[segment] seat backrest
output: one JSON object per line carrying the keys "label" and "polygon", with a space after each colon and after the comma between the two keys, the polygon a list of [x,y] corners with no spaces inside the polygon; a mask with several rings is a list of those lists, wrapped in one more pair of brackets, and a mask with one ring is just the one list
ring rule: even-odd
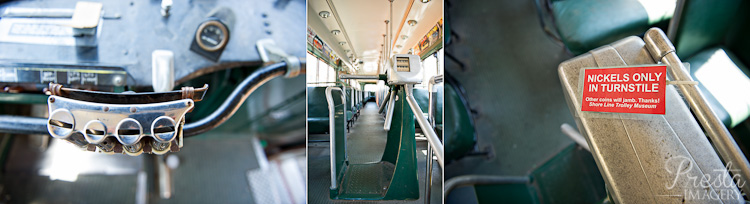
{"label": "seat backrest", "polygon": [[448,101],[445,105],[445,116],[447,119],[444,125],[445,161],[448,162],[462,157],[474,148],[477,140],[472,118],[469,112],[465,102],[456,88],[451,83],[445,83],[445,100]]}
{"label": "seat backrest", "polygon": [[435,93],[433,93],[435,99],[434,104],[435,102],[435,110],[434,108],[435,114],[435,124],[438,125],[443,124],[444,95],[444,91],[443,86],[434,86]]}
{"label": "seat backrest", "polygon": [[353,110],[353,106],[354,106],[351,99],[352,95],[352,91],[351,88],[349,88],[343,87],[346,88],[346,97],[345,95],[346,100],[345,105],[346,103],[347,111],[349,111]]}
{"label": "seat backrest", "polygon": [[[730,28],[726,37],[725,44],[745,65],[750,65],[750,37],[748,37],[748,33],[750,33],[750,12],[746,12],[750,9],[750,1],[744,0],[740,5],[738,11],[738,16],[734,20],[737,24],[731,27]],[[744,74],[748,75],[747,73]]]}
{"label": "seat backrest", "polygon": [[415,98],[420,108],[423,113],[428,113],[429,98],[429,94],[428,90],[424,89],[420,89],[414,88],[413,91],[414,98]]}
{"label": "seat backrest", "polygon": [[739,9],[743,0],[723,0],[719,1],[713,0],[682,0],[676,9],[675,14],[669,29],[669,37],[675,46],[677,55],[685,59],[689,58],[701,50],[710,46],[714,46],[724,42],[728,32],[731,27],[735,26],[744,19],[738,19]]}
{"label": "seat backrest", "polygon": [[313,118],[324,117],[328,117],[328,110],[326,97],[325,92],[326,87],[307,87],[307,99],[308,117]]}

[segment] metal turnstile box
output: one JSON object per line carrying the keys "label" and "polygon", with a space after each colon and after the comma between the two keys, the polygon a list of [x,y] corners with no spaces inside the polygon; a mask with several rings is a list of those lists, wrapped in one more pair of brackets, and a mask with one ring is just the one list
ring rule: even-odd
{"label": "metal turnstile box", "polygon": [[607,187],[611,199],[617,203],[744,203],[739,191],[708,139],[673,85],[667,85],[666,94],[666,115],[631,114],[586,112],[580,111],[581,103],[581,91],[579,83],[580,72],[585,68],[657,64],[646,47],[646,43],[640,38],[633,36],[596,49],[561,63],[558,71],[568,105],[575,118],[578,128],[586,139]]}

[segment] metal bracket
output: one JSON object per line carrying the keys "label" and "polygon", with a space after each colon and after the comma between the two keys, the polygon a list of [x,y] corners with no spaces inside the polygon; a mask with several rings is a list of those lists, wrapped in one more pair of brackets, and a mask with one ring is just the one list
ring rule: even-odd
{"label": "metal bracket", "polygon": [[286,78],[291,78],[295,77],[299,75],[301,70],[301,64],[299,59],[295,56],[289,55],[282,49],[278,47],[273,39],[266,38],[259,40],[256,44],[256,48],[257,48],[261,58],[264,63],[276,62],[280,62],[282,61],[287,63],[287,71],[285,75]]}
{"label": "metal bracket", "polygon": [[48,100],[49,116],[47,126],[50,135],[56,138],[67,140],[89,151],[109,153],[124,153],[132,156],[136,156],[144,152],[148,153],[163,154],[170,151],[177,152],[182,145],[182,129],[186,113],[194,107],[194,101],[190,99],[184,99],[165,102],[144,104],[111,104],[82,101],[58,96],[50,96]]}

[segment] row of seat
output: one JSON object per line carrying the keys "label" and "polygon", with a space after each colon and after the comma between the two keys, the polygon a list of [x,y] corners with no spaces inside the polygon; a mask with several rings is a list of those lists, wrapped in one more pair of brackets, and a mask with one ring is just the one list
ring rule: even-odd
{"label": "row of seat", "polygon": [[346,90],[346,96],[347,102],[346,100],[347,114],[347,131],[359,117],[361,108],[364,106],[362,98],[363,98],[363,92],[352,88],[344,87]]}
{"label": "row of seat", "polygon": [[[307,117],[308,127],[308,134],[329,134],[329,124],[328,105],[326,99],[325,91],[327,87],[307,87],[308,104],[308,113]],[[355,90],[349,87],[344,87],[338,86],[338,87],[346,90],[345,92],[346,122],[347,129],[353,125],[353,124],[359,117],[361,108],[364,107],[365,100],[364,99],[366,94],[362,91]]]}
{"label": "row of seat", "polygon": [[[435,131],[441,139],[442,138],[443,130],[443,99],[444,95],[442,86],[435,86],[435,93],[431,93],[425,89],[414,89],[413,94],[425,118],[430,118],[428,114],[429,112],[429,101],[430,93],[435,98],[435,103],[432,105],[435,105],[435,123]],[[421,128],[417,122],[415,120],[415,128]]]}
{"label": "row of seat", "polygon": [[[307,87],[308,97],[308,114],[307,118],[308,124],[308,134],[326,134],[330,131],[328,129],[329,123],[328,108],[325,93],[326,87]],[[345,102],[346,112],[346,122],[347,128],[352,126],[355,121],[359,118],[360,112],[366,102],[374,99],[374,95],[362,91],[354,90],[350,88],[346,88]],[[441,86],[436,86],[436,92],[431,94],[436,97],[435,108],[435,128],[437,133],[442,137],[443,123],[443,90]],[[414,96],[423,113],[428,119],[429,97],[429,92],[425,89],[414,89]]]}

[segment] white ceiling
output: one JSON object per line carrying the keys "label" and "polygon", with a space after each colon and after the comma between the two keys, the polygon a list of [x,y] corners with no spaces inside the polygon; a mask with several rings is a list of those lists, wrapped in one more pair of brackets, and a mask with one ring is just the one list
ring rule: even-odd
{"label": "white ceiling", "polygon": [[[390,2],[386,0],[308,0],[308,11],[314,11],[314,15],[308,13],[308,18],[316,17],[323,23],[327,30],[315,29],[317,33],[325,32],[329,35],[331,30],[342,30],[341,35],[331,35],[337,42],[325,42],[332,47],[340,47],[344,50],[353,50],[355,58],[362,60],[366,64],[365,67],[376,68],[381,52],[384,41],[383,34],[387,34],[385,20],[389,19]],[[400,54],[407,53],[409,49],[418,43],[421,39],[437,22],[443,15],[443,0],[432,0],[426,4],[418,0],[394,0],[392,14],[392,37],[395,42],[392,50]],[[399,34],[398,33],[408,6],[413,1],[413,3]],[[322,11],[328,11],[332,15],[327,18],[322,18],[317,14]],[[361,70],[360,74],[376,74],[377,70]],[[415,26],[408,26],[407,20],[415,20],[419,23]],[[346,53],[336,53],[345,60],[351,61]],[[406,35],[407,39],[401,39],[401,35]],[[342,47],[339,42],[347,42]],[[336,10],[331,9],[331,4]],[[333,15],[339,14],[337,18]],[[401,44],[401,48],[396,47]]]}

